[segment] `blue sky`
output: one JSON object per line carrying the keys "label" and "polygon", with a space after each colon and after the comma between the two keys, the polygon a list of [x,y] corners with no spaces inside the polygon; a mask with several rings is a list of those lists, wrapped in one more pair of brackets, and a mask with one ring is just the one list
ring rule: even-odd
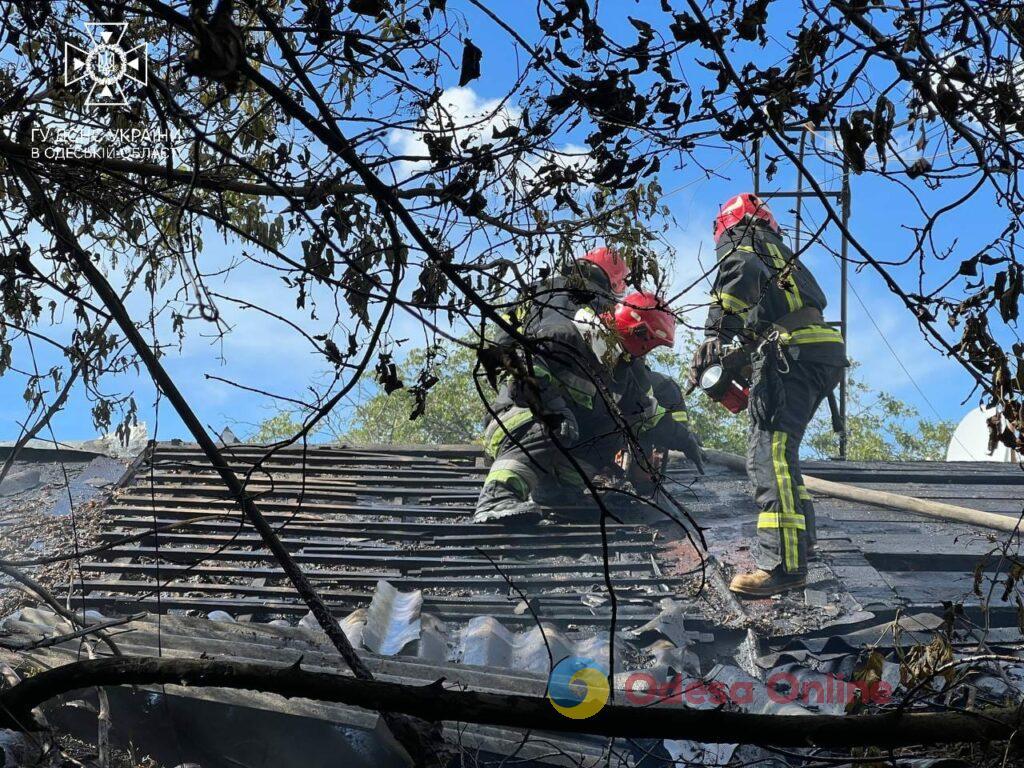
{"label": "blue sky", "polygon": [[[239,434],[275,411],[274,403],[207,378],[213,376],[242,380],[256,387],[301,398],[309,384],[323,379],[324,361],[289,330],[257,313],[221,304],[220,309],[235,330],[221,342],[192,333],[180,350],[168,350],[164,361],[207,425],[216,430],[230,423]],[[914,319],[872,270],[850,266],[849,353],[860,365],[859,376],[873,387],[886,390],[914,404],[924,416],[957,420],[976,402],[960,403],[970,395],[970,379],[956,364],[933,350],[923,339]],[[677,170],[663,164],[661,182],[674,225],[665,238],[678,251],[674,262],[666,265],[674,276],[673,286],[684,286],[708,268],[714,252],[710,226],[719,205],[733,194],[752,189],[751,173],[740,153],[715,147],[698,156],[704,166],[716,170],[711,178],[692,164]],[[871,175],[854,176],[851,230],[877,258],[902,258],[909,250],[912,238],[904,226],[921,221],[910,196]],[[449,12],[467,14],[474,42],[484,50],[483,75],[463,96],[480,104],[503,96],[521,61],[502,31],[455,0],[449,0]],[[938,228],[936,238],[966,256],[1003,227],[1006,214],[981,197]],[[247,265],[233,276],[234,287],[244,284],[250,301],[284,311],[316,334],[318,324],[290,310],[291,296],[283,292],[278,278]],[[0,380],[0,439],[15,439],[25,414],[22,378],[10,373]],[[816,247],[803,258],[831,297],[829,319],[839,319],[839,266],[826,250]],[[79,392],[54,424],[58,439],[84,439],[95,435],[84,397]],[[154,389],[145,377],[125,376],[105,384],[106,391],[132,391],[152,437],[157,419]],[[625,15],[642,16],[641,4],[603,2],[601,22],[608,31],[628,40],[634,35]],[[759,64],[785,58],[789,51],[783,34],[793,20],[781,15],[771,21],[778,30],[766,50],[753,52]],[[531,39],[538,37],[531,10],[521,3],[504,3],[502,17]],[[225,262],[235,248],[212,233],[204,238],[203,266]],[[165,403],[160,409],[158,438],[189,437]],[[927,283],[940,284],[960,261],[954,256],[949,263],[928,265]],[[406,316],[391,329],[392,337],[419,340],[424,336]],[[912,264],[892,269],[899,279],[916,288],[917,266]],[[955,195],[953,187],[934,193],[915,187],[932,206]],[[789,204],[780,201],[771,207],[784,227],[793,223]],[[57,357],[37,344],[40,366],[45,369]],[[708,286],[701,285],[684,302],[703,304]],[[793,185],[784,168],[769,189]],[[130,307],[141,318],[147,310],[144,301],[134,300]],[[822,221],[821,209],[806,211],[809,224]],[[695,66],[687,69],[697,84],[707,73]],[[22,367],[30,366],[22,346],[14,351]],[[368,380],[349,403],[375,389]],[[825,240],[838,249],[838,234],[831,230]],[[457,70],[445,72],[453,87],[458,82]],[[580,137],[566,134],[563,146],[572,146]],[[299,243],[292,243],[289,250],[299,253]],[[908,148],[912,139],[898,136]],[[655,11],[654,2],[642,12]],[[692,318],[699,323],[703,309]]]}

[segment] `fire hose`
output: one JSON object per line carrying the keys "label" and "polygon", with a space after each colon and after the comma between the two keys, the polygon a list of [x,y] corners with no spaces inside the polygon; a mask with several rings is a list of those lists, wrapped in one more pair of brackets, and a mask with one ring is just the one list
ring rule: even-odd
{"label": "fire hose", "polygon": [[[1008,532],[1024,532],[1024,524],[1018,526],[1018,518],[1005,516],[961,506],[884,491],[880,491],[823,479],[803,474],[804,485],[810,491],[839,499],[870,504],[909,512],[934,519],[955,522]],[[746,460],[736,454],[705,448],[708,461],[746,473]]]}

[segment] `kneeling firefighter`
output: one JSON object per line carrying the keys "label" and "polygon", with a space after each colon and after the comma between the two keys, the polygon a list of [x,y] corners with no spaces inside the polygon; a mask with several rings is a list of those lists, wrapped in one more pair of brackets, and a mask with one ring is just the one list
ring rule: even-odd
{"label": "kneeling firefighter", "polygon": [[[654,295],[636,292],[621,300],[612,311],[600,314],[585,305],[570,320],[556,312],[532,312],[522,330],[535,343],[520,351],[533,374],[525,379],[511,375],[503,382],[484,436],[485,449],[494,459],[477,504],[474,520],[479,522],[527,515],[538,517],[542,513],[538,502],[582,497],[585,477],[593,477],[607,455],[614,456],[622,441],[622,428],[611,412],[627,413],[618,419],[628,427],[638,384],[623,370],[656,346],[673,344],[675,318]],[[657,409],[645,397],[643,418],[654,418]]]}
{"label": "kneeling firefighter", "polygon": [[[681,388],[673,379],[650,369],[646,362],[646,355],[658,346],[673,346],[675,334],[675,318],[663,301],[653,294],[635,294],[619,304],[615,311],[617,327],[625,330],[609,358],[611,401],[596,404],[605,414],[597,421],[606,423],[604,431],[594,435],[591,453],[602,471],[616,464],[639,493],[646,495],[655,490],[661,477],[662,461],[670,450],[682,451],[703,474],[704,455],[698,440],[689,428],[688,416]],[[664,324],[661,335],[648,335],[642,325],[632,333],[632,326],[639,323],[641,311],[660,309]]]}
{"label": "kneeling firefighter", "polygon": [[747,448],[747,468],[759,509],[755,555],[756,571],[737,575],[730,584],[731,591],[746,596],[766,596],[805,586],[808,554],[814,550],[815,528],[813,505],[802,481],[798,452],[806,428],[823,400],[830,396],[848,364],[842,334],[824,322],[825,296],[813,276],[781,239],[778,224],[763,200],[746,192],[731,199],[722,207],[713,227],[719,262],[705,328],[706,340],[696,351],[690,373],[691,380],[736,413],[745,407],[749,389],[750,424]]}

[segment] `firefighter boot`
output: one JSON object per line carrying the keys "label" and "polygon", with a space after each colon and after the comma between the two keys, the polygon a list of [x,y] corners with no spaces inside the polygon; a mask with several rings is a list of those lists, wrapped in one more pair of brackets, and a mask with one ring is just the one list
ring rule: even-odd
{"label": "firefighter boot", "polygon": [[540,507],[530,499],[529,494],[524,499],[505,483],[492,481],[486,484],[481,492],[473,518],[474,523],[492,522],[499,521],[510,524],[531,523],[539,521],[542,515]]}
{"label": "firefighter boot", "polygon": [[751,573],[744,573],[736,575],[732,580],[729,586],[730,591],[745,597],[766,597],[782,593],[792,589],[801,589],[805,587],[806,581],[806,574],[800,573],[787,573],[779,567],[769,571],[758,569]]}

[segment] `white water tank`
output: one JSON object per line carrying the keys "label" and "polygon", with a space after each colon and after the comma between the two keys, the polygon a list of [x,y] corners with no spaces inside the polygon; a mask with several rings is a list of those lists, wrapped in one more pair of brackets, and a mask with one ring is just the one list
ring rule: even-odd
{"label": "white water tank", "polygon": [[996,410],[979,407],[968,412],[955,429],[947,449],[946,461],[957,461],[1017,462],[1021,460],[1014,451],[1002,445],[997,445],[993,453],[988,453],[989,430],[987,420]]}

